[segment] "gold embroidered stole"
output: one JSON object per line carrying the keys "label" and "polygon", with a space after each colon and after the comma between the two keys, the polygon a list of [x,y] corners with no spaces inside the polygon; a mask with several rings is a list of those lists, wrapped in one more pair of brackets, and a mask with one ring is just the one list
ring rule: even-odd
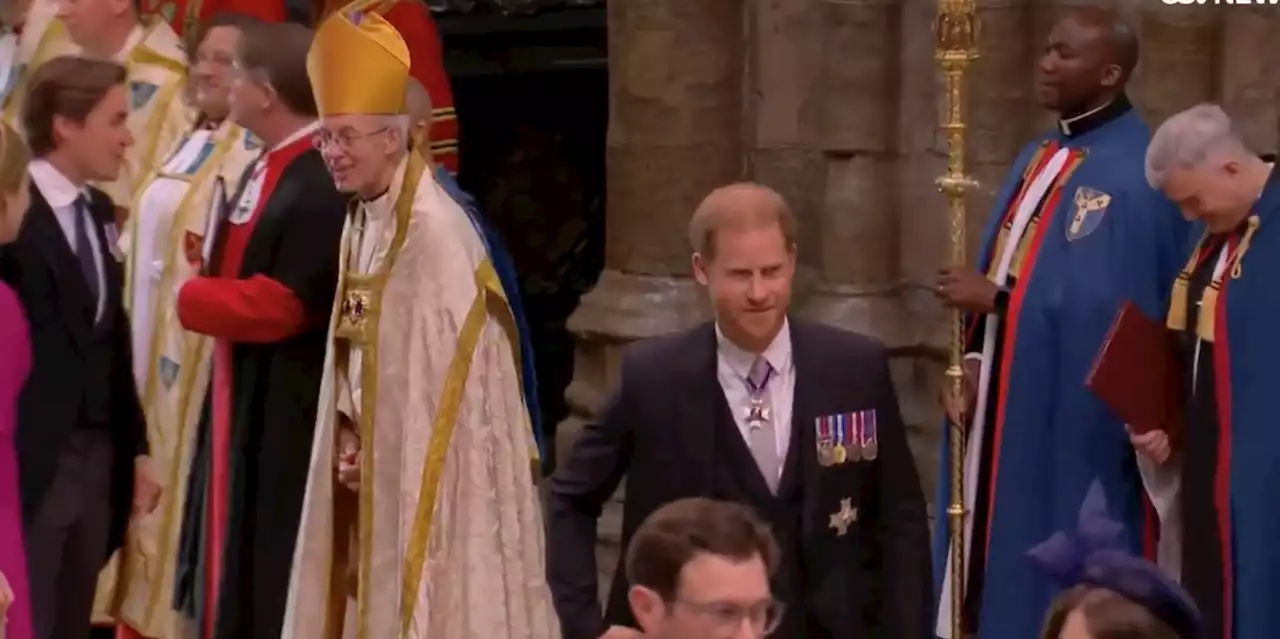
{"label": "gold embroidered stole", "polygon": [[[404,559],[401,599],[401,636],[407,638],[411,630],[418,596],[426,568],[427,553],[440,483],[466,385],[474,359],[474,354],[488,319],[495,319],[502,327],[516,358],[516,370],[520,372],[518,332],[516,322],[500,280],[489,259],[484,259],[474,271],[477,293],[461,327],[457,346],[448,368],[445,385],[433,423],[419,489],[417,505]],[[535,450],[532,463],[537,467],[538,455]]]}
{"label": "gold embroidered stole", "polygon": [[[1239,279],[1242,274],[1242,260],[1250,246],[1252,238],[1260,224],[1260,217],[1255,214],[1248,218],[1246,229],[1237,244],[1233,239],[1229,239],[1221,250],[1227,252],[1223,269],[1216,271],[1201,296],[1196,329],[1197,337],[1205,342],[1213,343],[1216,335],[1216,322],[1217,308],[1224,283],[1224,277],[1229,274],[1231,279]],[[1207,230],[1198,242],[1194,251],[1174,282],[1166,320],[1167,327],[1176,331],[1184,331],[1187,327],[1186,311],[1191,280],[1202,259],[1216,259],[1203,255],[1206,242],[1210,236]]]}

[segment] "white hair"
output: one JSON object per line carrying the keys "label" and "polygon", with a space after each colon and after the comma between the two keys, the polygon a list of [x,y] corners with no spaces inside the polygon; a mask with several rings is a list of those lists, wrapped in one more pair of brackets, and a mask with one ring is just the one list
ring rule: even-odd
{"label": "white hair", "polygon": [[393,129],[397,130],[402,138],[406,140],[408,139],[411,127],[411,119],[409,115],[379,115],[375,116],[381,125],[389,129]]}
{"label": "white hair", "polygon": [[415,78],[410,78],[406,88],[406,109],[411,120],[431,120],[433,105],[430,94],[423,84]]}
{"label": "white hair", "polygon": [[1215,104],[1206,103],[1198,105],[1169,117],[1155,132],[1147,148],[1145,159],[1145,172],[1148,183],[1154,188],[1161,188],[1171,170],[1195,168],[1201,165],[1215,155],[1226,153],[1231,154],[1248,154],[1246,147],[1234,131],[1230,118],[1221,107]]}

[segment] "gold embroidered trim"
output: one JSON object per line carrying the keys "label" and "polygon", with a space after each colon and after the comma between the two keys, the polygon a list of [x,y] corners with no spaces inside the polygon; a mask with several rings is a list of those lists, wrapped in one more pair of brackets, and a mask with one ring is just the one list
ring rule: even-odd
{"label": "gold embroidered trim", "polygon": [[516,364],[519,371],[519,343],[515,320],[500,281],[490,261],[484,260],[474,272],[477,293],[467,314],[460,332],[457,347],[449,365],[445,384],[432,425],[432,432],[423,469],[414,520],[404,558],[401,610],[401,636],[407,638],[412,628],[418,594],[425,574],[426,560],[437,497],[446,459],[457,424],[458,413],[482,332],[487,320],[493,318],[500,323],[516,356]]}
{"label": "gold embroidered trim", "polygon": [[[21,75],[4,101],[4,116],[9,122],[14,124],[14,128],[20,130],[24,128],[18,122],[22,105],[32,71],[45,61],[50,47],[57,41],[60,36],[65,36],[65,27],[59,19],[54,18],[45,29],[30,60],[26,63]],[[21,49],[17,50],[19,57]]]}
{"label": "gold embroidered trim", "polygon": [[[174,252],[183,242],[191,205],[203,181],[217,169],[242,130],[230,124],[205,163],[192,178],[193,186],[189,188],[178,206],[169,239],[169,253],[160,281],[157,298],[153,304],[153,317],[160,323],[160,310],[172,307],[176,302],[176,291],[172,281],[177,260],[183,259],[181,252]],[[174,455],[166,485],[175,490],[181,480],[179,461],[187,456],[189,421],[192,395],[199,367],[195,363],[202,361],[204,353],[208,350],[208,341],[200,336],[188,333],[184,340],[182,364],[178,389],[179,405],[175,415],[179,430],[177,436],[178,454]],[[149,364],[143,398],[144,410],[149,410],[155,400],[159,357],[162,344],[162,330],[152,330]],[[171,499],[169,508],[163,512],[158,552],[159,558],[167,557],[171,546],[171,538],[167,531],[171,530],[180,508],[179,500]],[[144,614],[144,628],[150,628],[161,599],[168,599],[162,588],[152,588]],[[161,565],[144,567],[147,580],[153,584],[162,583],[163,577],[159,572],[167,567]],[[131,215],[127,223],[134,227],[132,232],[136,234],[136,215]],[[131,252],[129,266],[133,266],[137,250]],[[126,281],[131,289],[133,280],[131,274]],[[154,420],[148,414],[148,424]],[[156,174],[148,183],[160,176]],[[126,300],[132,302],[131,294]],[[142,555],[140,546],[137,550]]]}
{"label": "gold embroidered trim", "polygon": [[[344,266],[339,289],[339,306],[335,337],[345,339],[362,350],[361,371],[362,389],[359,436],[362,443],[360,464],[363,469],[373,469],[374,431],[376,418],[378,333],[382,295],[398,255],[404,243],[412,216],[413,203],[421,179],[427,168],[425,160],[417,153],[411,152],[408,157],[400,192],[394,205],[396,228],[385,258],[374,273],[365,275],[348,271],[345,263],[349,258],[349,250],[344,246]],[[373,535],[373,482],[366,477],[359,483],[358,540],[357,639],[369,639],[369,593],[372,581],[371,566]]]}
{"label": "gold embroidered trim", "polygon": [[[174,99],[183,88],[185,84],[185,75],[176,81],[171,82],[161,89],[155,105],[147,121],[145,131],[150,133],[150,141],[141,158],[138,167],[148,171],[154,165],[157,148],[161,141],[160,137]],[[142,192],[138,183],[128,185],[132,192],[132,200],[136,201]]]}
{"label": "gold embroidered trim", "polygon": [[[1260,217],[1252,214],[1248,219],[1246,229],[1236,249],[1227,256],[1227,262],[1221,272],[1216,273],[1202,294],[1199,305],[1196,330],[1197,337],[1204,342],[1213,343],[1215,339],[1217,307],[1225,276],[1229,275],[1231,279],[1239,279],[1242,275],[1242,260],[1250,247],[1252,238],[1260,225]],[[1185,331],[1187,322],[1186,311],[1188,301],[1190,281],[1199,262],[1203,246],[1210,235],[1207,230],[1198,242],[1187,263],[1179,274],[1173,286],[1165,325],[1172,330]],[[1222,250],[1229,250],[1230,244],[1229,240]],[[1215,258],[1203,256],[1206,260]]]}

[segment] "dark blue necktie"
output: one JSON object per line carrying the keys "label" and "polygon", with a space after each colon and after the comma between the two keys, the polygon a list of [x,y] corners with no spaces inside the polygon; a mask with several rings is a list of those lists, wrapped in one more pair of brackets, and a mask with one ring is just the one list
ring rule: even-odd
{"label": "dark blue necktie", "polygon": [[96,318],[96,309],[100,293],[98,267],[90,240],[88,220],[90,214],[86,199],[82,196],[75,200],[75,233],[76,257],[90,294],[91,301],[95,310],[93,314]]}

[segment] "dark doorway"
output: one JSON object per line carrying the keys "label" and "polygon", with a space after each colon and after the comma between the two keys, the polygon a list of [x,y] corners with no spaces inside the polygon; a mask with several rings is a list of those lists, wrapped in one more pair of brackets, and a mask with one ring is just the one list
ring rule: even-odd
{"label": "dark doorway", "polygon": [[[460,183],[480,201],[486,218],[500,231],[518,270],[533,336],[546,452],[553,456],[554,426],[568,414],[563,394],[573,374],[573,343],[564,322],[597,278],[603,265],[605,142],[608,114],[608,80],[604,7],[543,3],[530,13],[501,13],[491,4],[463,0],[471,12],[448,11],[437,14],[460,123]],[[536,8],[526,0],[499,0],[527,10]]]}

